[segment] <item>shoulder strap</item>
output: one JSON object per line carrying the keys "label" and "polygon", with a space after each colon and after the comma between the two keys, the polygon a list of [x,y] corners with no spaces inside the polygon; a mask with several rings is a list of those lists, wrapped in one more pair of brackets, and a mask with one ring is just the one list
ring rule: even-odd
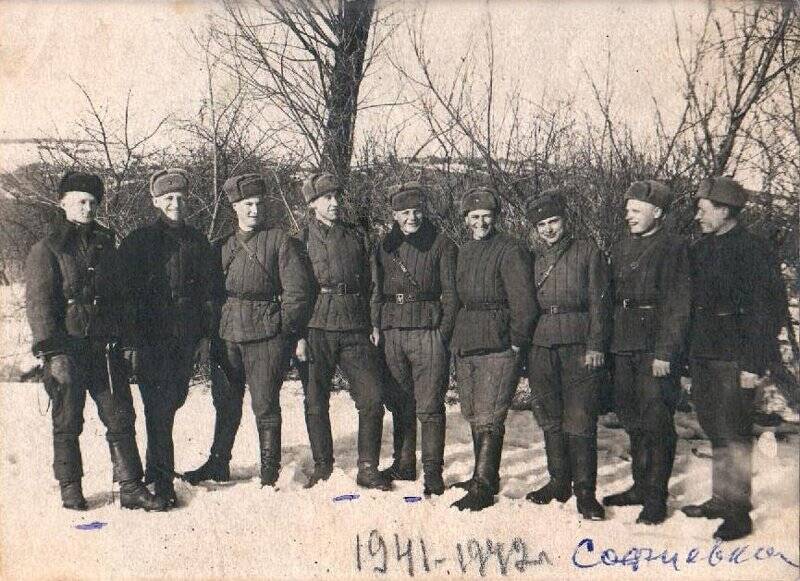
{"label": "shoulder strap", "polygon": [[421,287],[416,280],[413,275],[401,259],[397,250],[388,253],[393,262],[395,263],[407,279],[415,291],[420,291]]}
{"label": "shoulder strap", "polygon": [[540,278],[535,283],[537,292],[540,289],[552,273],[552,272],[560,260],[566,252],[574,243],[574,241],[569,244],[564,246],[560,251],[555,258],[553,262],[545,271]]}
{"label": "shoulder strap", "polygon": [[237,244],[248,256],[252,260],[257,263],[262,270],[265,274],[269,275],[270,273],[266,266],[262,263],[255,252],[237,236],[235,236],[235,240]]}

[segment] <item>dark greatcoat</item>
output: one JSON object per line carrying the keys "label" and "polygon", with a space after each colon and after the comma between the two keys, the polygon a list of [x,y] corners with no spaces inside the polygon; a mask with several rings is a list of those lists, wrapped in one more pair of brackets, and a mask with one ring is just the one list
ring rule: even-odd
{"label": "dark greatcoat", "polygon": [[690,338],[690,354],[692,358],[738,361],[742,369],[761,375],[778,357],[778,335],[786,320],[787,299],[776,256],[764,242],[739,225],[724,234],[703,236],[690,250],[693,305]]}
{"label": "dark greatcoat", "polygon": [[119,250],[125,268],[126,282],[134,307],[133,344],[148,344],[160,339],[171,337],[191,344],[201,337],[215,335],[219,317],[218,297],[214,297],[219,275],[219,262],[205,236],[190,226],[169,223],[166,219],[160,218],[152,223],[136,230],[123,240]]}

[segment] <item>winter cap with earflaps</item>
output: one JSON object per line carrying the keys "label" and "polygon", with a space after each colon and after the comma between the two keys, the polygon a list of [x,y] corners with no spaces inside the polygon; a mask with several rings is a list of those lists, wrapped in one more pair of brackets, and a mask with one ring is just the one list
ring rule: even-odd
{"label": "winter cap with earflaps", "polygon": [[491,188],[480,186],[468,190],[463,196],[461,200],[461,211],[463,216],[474,210],[486,210],[498,213],[500,209],[500,204],[498,196]]}
{"label": "winter cap with earflaps", "polygon": [[105,191],[103,182],[99,176],[92,174],[80,172],[69,171],[64,174],[59,183],[57,191],[59,200],[61,200],[67,192],[77,191],[87,193],[93,196],[99,205],[104,195]]}
{"label": "winter cap with earflaps", "polygon": [[561,189],[551,189],[543,192],[541,196],[528,200],[526,211],[528,218],[534,225],[543,220],[557,216],[564,216],[566,208],[564,197]]}
{"label": "winter cap with earflaps", "polygon": [[746,205],[750,192],[735,180],[726,176],[707,178],[701,181],[694,197],[698,199],[704,198],[716,203],[738,208],[742,208]]}
{"label": "winter cap with earflaps", "polygon": [[150,178],[150,192],[152,197],[158,197],[165,194],[177,192],[184,193],[188,193],[189,189],[189,180],[188,173],[181,169],[173,168],[159,170],[153,173]]}
{"label": "winter cap with earflaps", "polygon": [[392,186],[389,190],[387,196],[391,206],[392,210],[397,211],[408,210],[406,209],[421,207],[424,203],[426,192],[423,185],[417,181],[408,181]]}
{"label": "winter cap with earflaps", "polygon": [[322,196],[331,193],[338,193],[339,189],[338,179],[332,174],[323,172],[319,172],[311,175],[305,180],[302,186],[302,193],[306,202],[309,203]]}
{"label": "winter cap with earflaps", "polygon": [[268,192],[266,183],[263,177],[259,174],[253,173],[230,177],[223,185],[223,190],[231,204],[248,198],[265,196]]}
{"label": "winter cap with earflaps", "polygon": [[633,199],[646,202],[665,210],[668,208],[672,201],[673,195],[669,187],[661,182],[653,180],[634,181],[629,187],[624,196],[625,200]]}

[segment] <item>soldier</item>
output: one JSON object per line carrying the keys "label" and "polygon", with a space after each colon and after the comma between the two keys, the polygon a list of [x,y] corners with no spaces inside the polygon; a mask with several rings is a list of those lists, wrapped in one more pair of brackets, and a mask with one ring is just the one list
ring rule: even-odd
{"label": "soldier", "polygon": [[394,463],[382,473],[391,480],[416,480],[417,419],[421,422],[422,456],[425,495],[441,495],[445,491],[442,476],[445,435],[445,408],[444,399],[449,379],[449,358],[448,344],[452,333],[457,307],[455,276],[457,249],[454,243],[436,229],[425,215],[424,207],[426,194],[423,186],[417,182],[406,182],[392,188],[389,195],[394,221],[391,230],[374,252],[374,289],[372,301],[373,343],[377,346],[382,345],[388,367],[394,381],[393,389],[387,389],[386,398],[393,417]]}
{"label": "soldier", "polygon": [[104,185],[97,175],[68,172],[61,180],[58,187],[59,203],[67,221],[56,225],[51,232],[31,249],[26,265],[26,299],[27,317],[33,333],[33,352],[45,360],[44,386],[52,402],[52,414],[54,453],[53,469],[60,486],[63,507],[74,510],[86,510],[88,506],[82,491],[81,478],[83,474],[79,438],[83,425],[83,411],[87,390],[96,403],[110,449],[114,480],[120,484],[120,499],[122,508],[163,511],[167,507],[162,499],[151,495],[142,482],[142,467],[135,437],[135,415],[130,389],[117,343],[124,335],[128,318],[121,270],[112,232],[94,222],[97,207],[104,194]]}
{"label": "soldier", "polygon": [[782,328],[786,309],[786,295],[776,258],[767,245],[739,224],[739,215],[747,200],[747,190],[728,176],[704,179],[697,190],[697,220],[704,236],[691,249],[691,270],[693,286],[692,321],[689,344],[692,381],[691,393],[701,426],[712,442],[712,498],[700,504],[685,506],[682,510],[688,517],[724,518],[714,535],[715,539],[730,540],[742,538],[753,531],[750,517],[752,433],[754,388],[771,364],[779,360],[777,336]]}
{"label": "soldier", "polygon": [[329,414],[329,400],[333,375],[338,364],[349,381],[350,391],[358,410],[358,486],[386,491],[392,488],[391,481],[378,471],[383,417],[383,376],[377,349],[370,341],[370,308],[371,284],[370,261],[364,234],[339,219],[339,186],[334,175],[316,172],[303,183],[302,192],[312,214],[300,237],[307,249],[316,281],[317,297],[308,326],[308,338],[299,340],[296,352],[299,360],[308,359],[308,380],[304,383],[305,397],[305,416],[314,464],[314,471],[305,487],[309,488],[331,476],[334,461],[332,436]]}
{"label": "soldier", "polygon": [[499,473],[506,417],[518,383],[521,353],[530,341],[532,327],[537,315],[530,255],[522,245],[496,228],[500,207],[497,195],[490,189],[480,187],[467,191],[462,200],[462,213],[471,239],[459,249],[457,264],[457,291],[460,303],[452,339],[452,350],[456,357],[456,367],[462,414],[471,426],[475,459],[474,473],[471,479],[455,485],[467,489],[467,495],[451,505],[461,510],[479,511],[494,504],[494,496],[499,492]]}
{"label": "soldier", "polygon": [[630,439],[633,485],[628,491],[604,497],[603,503],[608,506],[643,505],[636,523],[659,524],[667,518],[668,483],[672,470],[677,439],[673,418],[680,392],[679,371],[689,318],[690,284],[687,244],[681,237],[668,233],[662,226],[663,217],[672,197],[671,191],[660,182],[649,180],[633,182],[626,193],[626,219],[630,233],[612,251],[612,264],[615,305],[611,350],[615,359],[615,409]]}
{"label": "soldier", "polygon": [[527,499],[538,504],[548,504],[554,499],[564,503],[575,492],[578,511],[589,520],[604,519],[604,510],[595,497],[597,470],[597,429],[598,397],[610,327],[610,280],[607,263],[597,246],[591,241],[574,239],[567,230],[564,200],[560,192],[551,191],[532,201],[528,208],[528,215],[545,247],[536,257],[534,270],[537,299],[541,314],[535,329],[528,360],[528,367],[533,413],[544,434],[547,463],[550,480],[545,486],[528,494]]}
{"label": "soldier", "polygon": [[259,174],[245,174],[228,178],[223,188],[237,216],[238,230],[222,242],[220,252],[226,299],[222,307],[219,329],[220,341],[215,342],[213,359],[222,367],[226,381],[213,381],[212,394],[216,415],[214,437],[209,458],[203,466],[185,475],[192,484],[205,480],[227,481],[230,477],[229,465],[234,441],[241,419],[245,385],[249,385],[260,445],[261,486],[274,486],[279,476],[281,457],[281,414],[279,393],[289,361],[290,351],[305,329],[313,295],[311,278],[298,243],[280,229],[266,226],[265,200],[268,190],[264,180]]}
{"label": "soldier", "polygon": [[217,263],[205,235],[184,223],[189,185],[188,175],[181,169],[167,169],[154,172],[149,180],[153,206],[158,210],[158,217],[154,222],[131,233],[121,244],[120,253],[134,305],[134,330],[130,344],[136,348],[128,355],[138,379],[144,405],[147,433],[145,483],[155,482],[155,492],[173,507],[177,502],[173,481],[174,451],[172,433],[176,411],[185,403],[194,366],[195,352],[201,339],[216,335],[218,316],[214,296]]}

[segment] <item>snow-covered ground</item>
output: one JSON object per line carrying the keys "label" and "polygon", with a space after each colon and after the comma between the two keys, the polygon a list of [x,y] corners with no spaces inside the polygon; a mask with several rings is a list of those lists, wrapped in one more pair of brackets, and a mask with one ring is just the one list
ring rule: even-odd
{"label": "snow-covered ground", "polygon": [[[277,490],[259,487],[257,437],[248,401],[234,451],[232,483],[191,486],[178,482],[180,507],[168,513],[150,514],[123,510],[112,502],[111,472],[103,429],[93,404],[88,402],[82,444],[85,469],[84,487],[91,509],[84,514],[63,510],[50,466],[52,457],[47,398],[40,384],[0,384],[0,429],[2,437],[0,464],[0,558],[3,578],[254,578],[330,578],[377,577],[472,578],[485,577],[593,578],[630,575],[648,579],[677,576],[698,579],[798,579],[798,459],[799,435],[761,436],[754,459],[755,533],[746,540],[715,546],[710,536],[720,521],[688,520],[677,508],[685,503],[703,500],[709,493],[709,443],[704,440],[681,439],[670,491],[670,518],[660,528],[635,524],[638,508],[609,509],[607,522],[584,522],[576,514],[574,501],[540,507],[524,501],[524,495],[547,478],[542,437],[529,412],[510,413],[501,471],[502,487],[497,505],[478,514],[461,513],[448,506],[463,493],[455,489],[438,498],[422,499],[422,481],[401,483],[389,493],[360,490],[354,483],[356,471],[355,408],[345,391],[332,396],[332,411],[337,467],[331,480],[309,491],[301,488],[311,467],[299,385],[289,381],[283,387],[283,467]],[[205,460],[213,428],[213,413],[207,385],[194,386],[178,416],[175,430],[177,469],[193,469]],[[624,432],[600,428],[599,496],[620,490],[631,484]],[[448,409],[445,481],[451,483],[469,476],[473,467],[469,430],[455,406]],[[144,451],[144,427],[138,391],[135,387],[139,446]],[[694,433],[694,418],[679,414],[679,429],[684,436]],[[391,454],[391,428],[387,416],[383,444],[384,465]],[[644,549],[618,564],[632,548]]]}

